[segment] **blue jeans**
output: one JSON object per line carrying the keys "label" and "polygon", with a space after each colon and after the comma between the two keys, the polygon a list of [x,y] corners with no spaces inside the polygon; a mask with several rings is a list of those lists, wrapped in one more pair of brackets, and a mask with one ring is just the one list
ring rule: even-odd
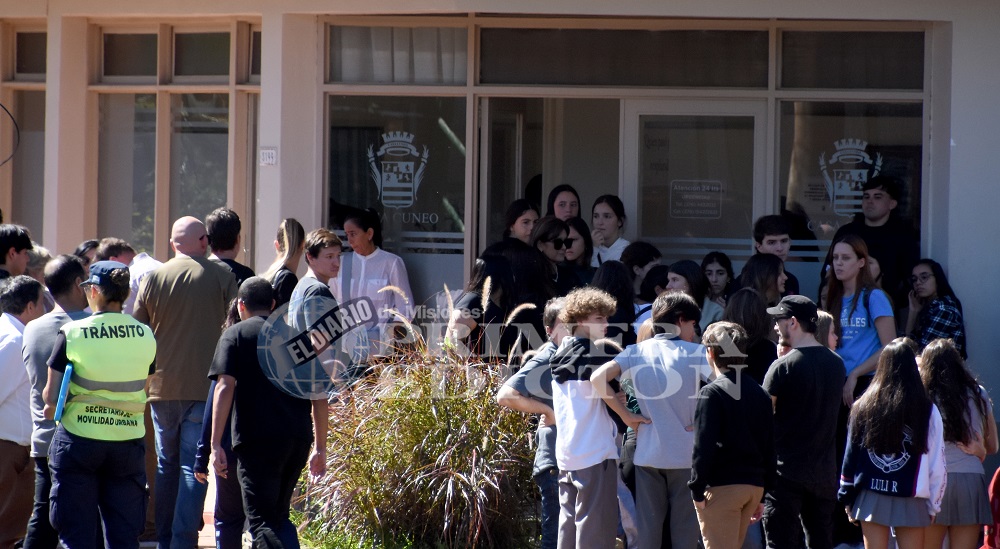
{"label": "blue jeans", "polygon": [[156,441],[157,467],[155,497],[155,517],[158,549],[195,549],[198,544],[198,535],[203,525],[203,510],[207,487],[196,481],[193,470],[198,441],[201,435],[205,401],[157,401],[151,403],[151,409]]}
{"label": "blue jeans", "polygon": [[533,476],[539,489],[541,500],[541,549],[555,549],[557,546],[558,528],[560,508],[559,499],[558,469],[553,468]]}

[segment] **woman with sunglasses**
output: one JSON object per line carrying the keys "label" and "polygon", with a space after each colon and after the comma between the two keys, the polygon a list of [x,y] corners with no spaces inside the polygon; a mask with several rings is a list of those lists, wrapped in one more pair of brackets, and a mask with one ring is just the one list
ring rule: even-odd
{"label": "woman with sunglasses", "polygon": [[962,305],[949,284],[941,265],[932,259],[923,258],[912,269],[910,280],[913,289],[908,293],[909,311],[906,322],[906,332],[922,349],[935,339],[941,338],[952,339],[963,359],[967,359],[965,330]]}
{"label": "woman with sunglasses", "polygon": [[569,229],[565,255],[566,263],[582,284],[586,285],[590,283],[594,277],[596,270],[591,264],[594,248],[589,227],[581,217],[571,217],[565,220]]}
{"label": "woman with sunglasses", "polygon": [[565,222],[555,217],[545,216],[536,223],[531,235],[531,244],[545,255],[549,262],[549,270],[557,297],[565,296],[572,290],[582,285],[579,279],[565,263],[566,255],[566,248],[571,246],[575,243],[568,238],[569,228]]}

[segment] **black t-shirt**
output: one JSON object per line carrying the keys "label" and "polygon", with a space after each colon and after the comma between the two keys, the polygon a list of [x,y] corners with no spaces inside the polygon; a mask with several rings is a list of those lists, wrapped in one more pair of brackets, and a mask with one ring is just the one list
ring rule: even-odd
{"label": "black t-shirt", "polygon": [[822,346],[796,348],[773,363],[767,373],[763,387],[776,401],[774,418],[775,444],[779,475],[790,480],[836,491],[838,475],[835,452],[835,436],[846,372],[842,359],[832,351]]}
{"label": "black t-shirt", "polygon": [[[871,255],[878,261],[881,272],[881,286],[896,304],[906,303],[906,295],[910,288],[908,283],[911,270],[919,258],[919,236],[914,230],[911,224],[892,214],[884,225],[876,227],[866,225],[863,215],[859,214],[853,221],[840,227],[834,236],[833,242],[848,234],[859,235],[865,242]],[[826,268],[831,262],[832,245],[828,254],[821,274],[826,272]]]}
{"label": "black t-shirt", "polygon": [[747,356],[746,361],[747,366],[746,373],[756,381],[759,385],[763,386],[766,374],[771,365],[777,358],[777,348],[775,343],[766,338],[762,338],[757,340],[749,345],[746,351]]}
{"label": "black t-shirt", "polygon": [[265,322],[265,317],[252,317],[229,328],[221,335],[209,372],[209,377],[216,380],[219,375],[228,375],[234,377],[237,383],[234,399],[232,422],[232,439],[234,448],[246,442],[265,442],[269,444],[280,444],[284,441],[312,441],[311,404],[309,400],[292,397],[274,386],[264,374],[257,357],[258,336]]}
{"label": "black t-shirt", "polygon": [[254,271],[248,267],[234,260],[217,258],[213,260],[224,265],[230,269],[235,276],[238,288],[247,279],[255,276]]}
{"label": "black t-shirt", "polygon": [[289,302],[292,294],[298,282],[298,278],[295,273],[283,265],[273,276],[270,281],[274,290],[275,309]]}
{"label": "black t-shirt", "polygon": [[785,283],[785,291],[781,296],[796,295],[800,295],[800,285],[798,280],[796,276],[785,269],[784,273],[785,272],[787,279]]}

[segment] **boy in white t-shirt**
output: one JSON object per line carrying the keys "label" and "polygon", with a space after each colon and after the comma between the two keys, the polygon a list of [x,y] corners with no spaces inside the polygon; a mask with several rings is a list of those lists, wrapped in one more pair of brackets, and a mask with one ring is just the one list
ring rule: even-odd
{"label": "boy in white t-shirt", "polygon": [[551,362],[552,371],[553,404],[558,435],[556,443],[556,459],[559,470],[560,511],[558,545],[560,549],[592,547],[596,549],[614,548],[618,519],[616,498],[618,449],[615,443],[617,428],[605,403],[595,391],[589,378],[594,370],[610,358],[593,342],[604,337],[610,316],[615,312],[615,300],[608,293],[592,288],[581,288],[566,295],[564,308],[559,318],[570,330],[571,336],[564,338]]}

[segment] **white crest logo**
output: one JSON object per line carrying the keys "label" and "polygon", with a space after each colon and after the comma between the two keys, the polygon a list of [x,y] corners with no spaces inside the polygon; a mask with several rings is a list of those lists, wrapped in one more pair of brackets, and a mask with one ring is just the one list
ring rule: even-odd
{"label": "white crest logo", "polygon": [[835,213],[841,216],[852,216],[861,211],[862,188],[869,178],[879,174],[883,161],[881,154],[876,153],[874,161],[866,150],[869,144],[861,139],[842,139],[834,143],[836,150],[827,163],[826,152],[820,154],[819,163],[825,182],[826,189]]}
{"label": "white crest logo", "polygon": [[430,150],[424,145],[422,155],[418,154],[417,148],[413,145],[414,135],[407,132],[394,131],[382,134],[383,144],[376,153],[373,146],[369,146],[367,154],[371,176],[378,189],[381,202],[387,208],[404,208],[413,205],[418,190],[424,175]]}
{"label": "white crest logo", "polygon": [[907,446],[912,444],[912,438],[910,428],[904,428],[904,438],[902,444],[901,452],[894,454],[876,454],[873,450],[868,450],[869,457],[873,464],[885,473],[891,473],[899,470],[904,467],[911,457]]}

